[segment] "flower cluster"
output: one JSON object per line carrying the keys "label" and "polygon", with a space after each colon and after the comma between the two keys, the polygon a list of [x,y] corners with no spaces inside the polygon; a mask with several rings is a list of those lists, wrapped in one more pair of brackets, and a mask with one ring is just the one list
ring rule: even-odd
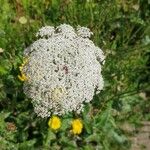
{"label": "flower cluster", "polygon": [[80,113],[83,109],[84,103],[90,102],[93,98],[95,90],[96,90],[98,94],[103,87],[103,79],[101,73],[101,66],[105,58],[101,49],[94,45],[94,43],[89,39],[92,33],[88,28],[82,27],[78,27],[76,31],[72,26],[63,24],[55,28],[50,26],[42,27],[36,35],[39,39],[32,44],[24,51],[24,57],[29,58],[27,63],[23,67],[21,71],[29,78],[24,83],[24,93],[31,99],[34,106],[34,110],[38,116],[40,116],[43,118],[51,116],[52,114],[57,115],[62,115],[74,111]]}

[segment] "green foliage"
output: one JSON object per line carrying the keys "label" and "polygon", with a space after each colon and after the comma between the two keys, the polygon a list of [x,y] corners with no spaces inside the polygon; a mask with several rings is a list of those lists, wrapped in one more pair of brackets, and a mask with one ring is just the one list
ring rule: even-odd
{"label": "green foliage", "polygon": [[[149,18],[150,12],[148,8],[150,4],[148,0],[145,1],[141,0],[136,1],[132,0],[127,1],[119,0],[73,0],[75,1],[67,0],[19,0],[0,0],[0,47],[5,51],[0,53],[0,141],[0,149],[4,150],[17,149],[23,150],[34,149],[58,149],[75,150],[73,149],[90,150],[98,149],[107,150],[118,150],[129,149],[130,145],[127,133],[120,127],[125,123],[137,125],[143,120],[150,120],[150,104],[149,99],[150,87],[148,83],[150,82],[149,64],[150,44],[150,31]],[[42,25],[57,25],[61,23],[68,23],[74,26],[79,25],[84,26],[88,26],[94,33],[93,39],[95,43],[103,49],[107,57],[106,62],[103,68],[103,75],[105,79],[105,89],[98,95],[94,96],[92,103],[86,106],[82,115],[78,116],[75,114],[69,114],[62,117],[62,125],[61,129],[55,132],[48,128],[47,124],[48,120],[39,118],[34,114],[32,105],[29,99],[26,98],[22,90],[22,84],[17,77],[19,71],[18,67],[22,61],[22,53],[25,47],[29,46],[34,41],[36,32]],[[76,136],[71,133],[71,120],[76,117],[82,118],[84,128],[81,135]],[[23,17],[28,21],[23,24],[19,21],[20,17]]]}

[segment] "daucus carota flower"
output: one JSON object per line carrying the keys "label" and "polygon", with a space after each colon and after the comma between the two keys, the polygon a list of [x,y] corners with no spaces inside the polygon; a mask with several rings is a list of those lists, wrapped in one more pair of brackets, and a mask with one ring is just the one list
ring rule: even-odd
{"label": "daucus carota flower", "polygon": [[82,132],[83,126],[82,121],[80,119],[76,119],[72,121],[72,130],[73,134],[80,134]]}
{"label": "daucus carota flower", "polygon": [[55,116],[54,116],[51,118],[50,119],[48,122],[48,126],[52,129],[56,130],[60,128],[61,126],[61,121],[59,117]]}
{"label": "daucus carota flower", "polygon": [[103,80],[101,72],[101,67],[103,62],[105,58],[101,49],[94,45],[94,43],[89,39],[92,33],[88,28],[83,27],[79,27],[75,30],[72,26],[63,24],[55,28],[50,26],[42,27],[36,35],[38,39],[32,44],[24,51],[24,57],[29,57],[28,63],[22,67],[22,71],[28,78],[27,82],[24,82],[24,93],[31,99],[34,106],[34,110],[38,116],[40,116],[43,118],[51,116],[51,114],[57,115],[61,115],[65,114],[69,112],[73,112],[80,113],[83,109],[84,104],[90,102],[93,98],[96,89],[98,94],[103,87]]}

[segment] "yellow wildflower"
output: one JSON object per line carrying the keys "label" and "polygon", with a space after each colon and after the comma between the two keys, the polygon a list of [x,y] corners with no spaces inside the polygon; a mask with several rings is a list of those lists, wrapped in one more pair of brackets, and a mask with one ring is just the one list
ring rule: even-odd
{"label": "yellow wildflower", "polygon": [[23,60],[23,66],[28,63],[29,59],[28,57],[24,57]]}
{"label": "yellow wildflower", "polygon": [[28,79],[25,74],[21,73],[21,75],[18,75],[19,80],[23,81],[27,81]]}
{"label": "yellow wildflower", "polygon": [[19,18],[19,22],[22,24],[26,24],[27,22],[27,18],[24,16],[23,16]]}
{"label": "yellow wildflower", "polygon": [[27,64],[28,60],[28,58],[23,58],[23,62],[19,68],[19,69],[21,73],[21,75],[18,75],[19,80],[23,81],[27,81],[28,79],[24,73],[23,72],[23,67]]}
{"label": "yellow wildflower", "polygon": [[80,134],[81,133],[83,128],[83,124],[81,120],[80,119],[76,119],[72,121],[72,132],[75,134]]}
{"label": "yellow wildflower", "polygon": [[61,126],[61,121],[59,117],[55,116],[54,116],[51,118],[50,119],[48,122],[48,126],[53,129],[56,130],[60,128]]}
{"label": "yellow wildflower", "polygon": [[23,68],[22,64],[19,68],[20,72],[22,72]]}

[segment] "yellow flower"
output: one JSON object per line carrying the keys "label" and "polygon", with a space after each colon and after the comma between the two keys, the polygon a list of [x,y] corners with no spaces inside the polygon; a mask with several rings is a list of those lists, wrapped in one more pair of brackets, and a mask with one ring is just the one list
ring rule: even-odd
{"label": "yellow flower", "polygon": [[26,24],[27,22],[27,20],[25,16],[23,16],[19,18],[19,22],[22,24]]}
{"label": "yellow flower", "polygon": [[80,134],[81,133],[83,128],[83,124],[81,120],[80,119],[76,119],[72,121],[72,132],[75,134]]}
{"label": "yellow flower", "polygon": [[27,64],[29,60],[29,57],[24,57],[23,60],[23,66]]}
{"label": "yellow flower", "polygon": [[18,75],[19,80],[23,81],[27,81],[28,79],[24,73],[23,72],[23,68],[28,62],[28,58],[23,58],[23,62],[19,68],[21,75]]}
{"label": "yellow flower", "polygon": [[19,69],[21,73],[23,69],[23,65],[22,64],[19,68]]}
{"label": "yellow flower", "polygon": [[28,79],[25,74],[21,73],[21,75],[18,75],[19,80],[23,81],[27,81]]}
{"label": "yellow flower", "polygon": [[61,121],[59,117],[55,116],[54,116],[51,118],[50,119],[48,122],[48,126],[53,129],[56,130],[60,128],[61,126]]}

